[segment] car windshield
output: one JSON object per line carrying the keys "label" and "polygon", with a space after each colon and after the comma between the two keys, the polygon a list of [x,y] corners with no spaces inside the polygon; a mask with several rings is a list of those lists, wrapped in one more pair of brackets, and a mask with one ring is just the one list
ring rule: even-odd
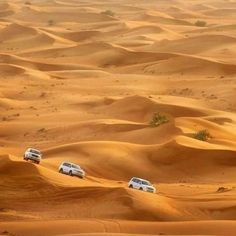
{"label": "car windshield", "polygon": [[142,181],[142,184],[145,185],[152,186],[152,184],[148,181]]}
{"label": "car windshield", "polygon": [[81,169],[80,166],[76,165],[72,165],[73,168],[77,169]]}
{"label": "car windshield", "polygon": [[32,152],[32,153],[40,155],[41,154],[38,150],[32,149],[29,151]]}

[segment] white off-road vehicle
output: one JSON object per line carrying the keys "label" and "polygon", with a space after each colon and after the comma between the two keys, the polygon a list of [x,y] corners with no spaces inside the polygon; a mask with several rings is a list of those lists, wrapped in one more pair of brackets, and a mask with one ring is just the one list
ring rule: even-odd
{"label": "white off-road vehicle", "polygon": [[23,158],[24,156],[24,160],[28,161],[29,160],[33,161],[35,163],[39,164],[42,158],[42,154],[39,150],[32,148],[28,148],[25,152]]}
{"label": "white off-road vehicle", "polygon": [[77,176],[81,178],[84,178],[85,176],[85,171],[78,165],[68,162],[63,162],[59,167],[59,172],[62,173],[67,174],[71,176]]}
{"label": "white off-road vehicle", "polygon": [[129,181],[128,186],[130,188],[132,188],[148,192],[155,193],[156,193],[156,188],[148,181],[147,180],[135,177],[134,177]]}

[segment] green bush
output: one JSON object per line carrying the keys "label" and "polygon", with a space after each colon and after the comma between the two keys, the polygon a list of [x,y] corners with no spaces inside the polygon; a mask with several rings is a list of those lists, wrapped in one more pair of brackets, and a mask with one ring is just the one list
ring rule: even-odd
{"label": "green bush", "polygon": [[161,125],[162,124],[169,122],[168,118],[164,115],[160,114],[159,112],[155,112],[153,115],[152,120],[151,119],[150,124],[152,127],[156,127]]}
{"label": "green bush", "polygon": [[106,10],[100,13],[106,15],[110,16],[114,16],[116,14],[110,10]]}
{"label": "green bush", "polygon": [[195,26],[201,27],[205,27],[207,24],[207,22],[199,20],[195,22]]}
{"label": "green bush", "polygon": [[193,135],[193,139],[194,138],[201,141],[206,141],[211,137],[209,132],[206,130],[201,130],[197,132]]}

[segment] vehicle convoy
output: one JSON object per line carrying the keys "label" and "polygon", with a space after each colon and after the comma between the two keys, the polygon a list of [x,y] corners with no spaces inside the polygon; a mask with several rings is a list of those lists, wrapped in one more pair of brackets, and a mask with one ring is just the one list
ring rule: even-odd
{"label": "vehicle convoy", "polygon": [[25,151],[24,156],[24,160],[28,161],[29,160],[33,161],[35,163],[39,164],[42,158],[42,153],[38,150],[33,148],[29,148]]}
{"label": "vehicle convoy", "polygon": [[135,177],[134,177],[129,181],[128,186],[130,188],[132,188],[148,192],[152,193],[156,193],[156,188],[148,181],[147,180]]}
{"label": "vehicle convoy", "polygon": [[59,172],[62,173],[67,174],[71,176],[77,176],[81,178],[84,178],[85,176],[85,172],[80,166],[73,163],[67,162],[63,162],[59,167]]}

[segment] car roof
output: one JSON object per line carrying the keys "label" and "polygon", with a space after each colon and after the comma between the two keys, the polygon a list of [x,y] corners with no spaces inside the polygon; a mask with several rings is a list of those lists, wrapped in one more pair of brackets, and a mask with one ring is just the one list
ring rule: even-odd
{"label": "car roof", "polygon": [[137,177],[132,177],[132,179],[135,179],[133,178],[138,179],[142,181],[146,181],[151,182],[149,181],[148,180]]}
{"label": "car roof", "polygon": [[73,164],[71,162],[67,161],[63,161],[62,164],[68,163],[66,164]]}
{"label": "car roof", "polygon": [[32,148],[28,148],[28,150],[32,150],[40,152],[42,152],[37,149],[33,148]]}
{"label": "car roof", "polygon": [[62,162],[62,164],[66,164],[65,163],[78,166],[80,165],[67,161],[63,161],[65,162]]}

